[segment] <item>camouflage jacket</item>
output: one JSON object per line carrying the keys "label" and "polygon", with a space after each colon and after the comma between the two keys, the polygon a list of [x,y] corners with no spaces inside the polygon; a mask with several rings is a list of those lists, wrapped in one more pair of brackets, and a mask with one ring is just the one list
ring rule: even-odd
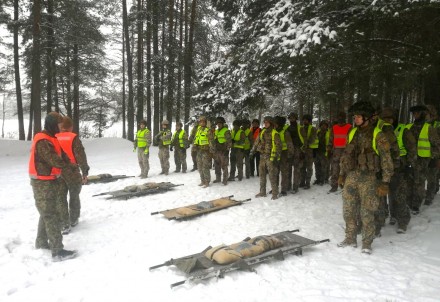
{"label": "camouflage jacket", "polygon": [[[87,157],[83,146],[81,141],[77,135],[72,142],[72,149],[78,166],[74,169],[63,169],[61,175],[64,180],[69,183],[82,183],[82,177],[87,176],[90,168],[87,162]],[[82,176],[80,170],[81,168]]]}
{"label": "camouflage jacket", "polygon": [[399,169],[400,167],[400,151],[399,146],[397,142],[397,138],[394,132],[394,129],[392,125],[385,125],[382,127],[382,131],[386,137],[390,145],[390,153],[393,160],[394,169]]}
{"label": "camouflage jacket", "polygon": [[166,130],[161,130],[155,137],[156,141],[157,140],[159,147],[160,148],[169,148],[169,144],[164,144],[164,142],[168,142],[167,141],[171,143],[172,136],[172,132],[168,129],[164,129]]}
{"label": "camouflage jacket", "polygon": [[[431,144],[431,157],[434,159],[439,159],[440,157],[440,138],[438,133],[438,129],[431,126],[428,131],[428,137]],[[421,121],[419,122],[415,122],[409,130],[414,136],[416,140],[416,149],[417,147],[417,142],[420,135],[420,133],[425,123],[425,121]]]}
{"label": "camouflage jacket", "polygon": [[[173,134],[171,145],[175,148],[187,148],[189,145],[188,136],[185,130],[183,129],[181,129],[177,131]],[[184,131],[182,139],[183,139],[183,143],[184,147],[181,147],[180,144],[179,138],[180,134],[183,130]]]}
{"label": "camouflage jacket", "polygon": [[[260,133],[260,135],[257,141],[256,146],[255,144],[252,150],[256,148],[258,152],[260,152],[261,156],[266,156],[264,157],[270,158],[272,150],[272,133],[273,127],[271,126],[268,128],[264,128]],[[274,138],[275,140],[276,154],[276,158],[280,158],[281,153],[282,149],[282,145],[280,137],[278,132],[275,132]],[[264,129],[266,129],[263,134],[262,133]]]}
{"label": "camouflage jacket", "polygon": [[[303,139],[303,144],[301,149],[303,150],[306,149],[310,149],[310,144],[311,146],[314,142],[316,138],[317,132],[316,128],[311,125],[308,125],[307,128],[304,126],[300,128],[300,133]],[[309,136],[309,127],[311,127],[310,134]]]}
{"label": "camouflage jacket", "polygon": [[294,146],[300,148],[303,144],[300,138],[298,128],[301,126],[295,122],[296,123],[291,123],[288,129],[287,130],[289,133],[292,140]]}
{"label": "camouflage jacket", "polygon": [[[226,142],[224,143],[220,143],[214,134],[214,136],[212,145],[213,147],[212,152],[219,151],[225,151],[229,150],[232,146],[232,139],[230,130],[227,130],[224,135]],[[218,130],[219,131],[223,129],[224,128],[228,128],[228,126],[226,124],[223,128]]]}
{"label": "camouflage jacket", "polygon": [[356,127],[351,129],[350,133],[355,129],[357,129],[352,140],[348,143],[340,160],[340,175],[345,176],[351,171],[372,172],[376,173],[379,179],[385,182],[389,183],[392,175],[393,175],[393,162],[390,151],[390,144],[383,132],[379,132],[376,137],[376,146],[378,153],[378,155],[373,148],[373,138],[375,125],[370,124],[363,127]]}

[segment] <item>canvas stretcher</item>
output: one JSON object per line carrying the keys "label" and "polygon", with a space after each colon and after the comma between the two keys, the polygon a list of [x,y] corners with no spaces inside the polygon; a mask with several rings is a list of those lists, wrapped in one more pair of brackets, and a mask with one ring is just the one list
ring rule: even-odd
{"label": "canvas stretcher", "polygon": [[119,190],[104,192],[97,194],[93,195],[94,198],[96,196],[111,195],[105,199],[124,199],[126,200],[131,198],[154,194],[163,193],[173,189],[173,188],[178,186],[182,186],[184,184],[175,184],[168,182],[161,182],[157,183],[153,182],[149,182],[139,185],[135,185],[127,186],[123,189]]}
{"label": "canvas stretcher", "polygon": [[134,177],[135,176],[119,175],[113,175],[106,173],[102,173],[104,174],[93,175],[89,175],[87,178],[87,184],[107,183],[115,181],[122,179]]}

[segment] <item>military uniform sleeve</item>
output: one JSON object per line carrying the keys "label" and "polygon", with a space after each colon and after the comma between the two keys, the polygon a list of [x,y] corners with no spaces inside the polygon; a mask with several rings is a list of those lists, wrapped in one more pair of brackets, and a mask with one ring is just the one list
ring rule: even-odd
{"label": "military uniform sleeve", "polygon": [[146,131],[145,135],[146,143],[146,148],[149,148],[151,146],[152,140],[152,135],[151,131]]}
{"label": "military uniform sleeve", "polygon": [[282,150],[282,144],[279,133],[277,131],[274,136],[275,143],[276,149],[276,157],[275,157],[276,159],[280,158]]}
{"label": "military uniform sleeve", "polygon": [[316,128],[312,126],[310,137],[308,137],[307,142],[307,148],[310,148],[310,145],[314,144],[315,140],[316,140],[317,132]]}
{"label": "military uniform sleeve", "polygon": [[417,160],[417,141],[412,132],[407,129],[404,129],[403,136],[403,145],[404,145],[407,152],[406,159],[407,157],[408,164],[409,164],[413,167],[414,167]]}
{"label": "military uniform sleeve", "polygon": [[72,145],[73,153],[78,164],[81,170],[83,176],[88,176],[88,173],[90,168],[87,161],[87,157],[85,151],[85,150],[81,141],[78,137],[75,137],[75,138]]}
{"label": "military uniform sleeve", "polygon": [[380,165],[382,177],[382,181],[388,183],[389,183],[393,174],[394,167],[393,162],[391,155],[390,148],[390,144],[386,137],[386,136],[383,132],[379,132],[376,138],[376,144],[380,159]]}
{"label": "military uniform sleeve", "polygon": [[228,129],[225,133],[226,145],[226,146],[228,150],[231,149],[232,145],[232,140],[231,133]]}
{"label": "military uniform sleeve", "polygon": [[191,143],[193,143],[196,135],[197,129],[197,127],[193,127],[190,134],[189,141]]}
{"label": "military uniform sleeve", "polygon": [[332,150],[333,148],[333,143],[334,137],[333,128],[331,128],[330,131],[329,140],[327,146],[326,146],[328,150]]}
{"label": "military uniform sleeve", "polygon": [[431,150],[432,158],[437,159],[439,159],[440,157],[440,138],[437,129],[431,126],[429,129],[428,135],[431,145]]}
{"label": "military uniform sleeve", "polygon": [[241,131],[240,136],[239,142],[237,142],[241,145],[244,145],[245,143],[246,136],[244,131],[245,130]]}
{"label": "military uniform sleeve", "polygon": [[289,132],[285,131],[284,136],[286,142],[288,154],[288,158],[292,158],[294,154],[294,147],[292,139]]}
{"label": "military uniform sleeve", "polygon": [[251,151],[252,153],[256,153],[258,151],[258,147],[260,142],[260,136],[258,136],[255,140],[253,146],[252,145]]}
{"label": "military uniform sleeve", "polygon": [[62,169],[71,166],[70,161],[63,160],[63,158],[59,156],[58,155],[55,151],[55,149],[51,142],[47,140],[40,140],[36,145],[36,152],[38,159],[38,161],[41,161],[47,164],[48,166],[53,167],[60,168]]}

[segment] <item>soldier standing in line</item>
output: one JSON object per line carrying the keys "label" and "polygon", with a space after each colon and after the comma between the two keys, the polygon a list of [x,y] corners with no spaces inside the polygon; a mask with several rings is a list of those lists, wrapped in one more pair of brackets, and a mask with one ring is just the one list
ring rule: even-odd
{"label": "soldier standing in line", "polygon": [[221,183],[222,170],[223,172],[223,184],[227,186],[228,176],[228,169],[229,151],[232,145],[231,134],[229,130],[223,117],[217,117],[216,120],[217,128],[214,135],[213,146],[214,162],[216,178],[212,183]]}
{"label": "soldier standing in line", "polygon": [[197,159],[197,164],[200,176],[201,182],[199,185],[206,189],[208,187],[211,180],[210,170],[212,165],[212,139],[213,141],[212,134],[210,127],[207,124],[207,119],[203,115],[199,119],[199,125],[200,127],[195,138],[195,142],[198,142]]}
{"label": "soldier standing in line", "polygon": [[[427,179],[427,184],[425,201],[424,205],[431,205],[433,200],[435,196],[438,191],[439,182],[438,181],[439,168],[437,166],[437,160],[433,159],[432,158],[428,166]],[[437,121],[438,116],[437,115],[437,109],[432,105],[427,105],[428,110],[429,114],[427,119],[433,128],[433,129],[437,131],[437,136],[440,136],[440,122]]]}
{"label": "soldier standing in line", "polygon": [[292,183],[292,168],[293,170],[293,181],[292,194],[298,193],[298,190],[301,178],[301,172],[300,172],[302,164],[303,159],[301,157],[301,150],[302,142],[300,136],[300,126],[297,122],[298,117],[296,113],[293,112],[288,115],[289,122],[290,120],[290,125],[288,131],[291,137],[294,147],[294,154],[291,160],[289,167],[289,186],[288,188],[289,190]]}
{"label": "soldier standing in line", "polygon": [[170,151],[173,151],[174,147],[174,158],[176,169],[174,172],[178,172],[182,171],[182,173],[186,173],[187,169],[186,156],[186,149],[189,147],[188,136],[186,132],[183,128],[182,122],[176,122],[176,130],[174,134],[173,134]]}
{"label": "soldier standing in line", "polygon": [[235,181],[235,172],[237,168],[238,174],[238,179],[240,182],[243,178],[243,169],[244,149],[246,136],[244,131],[240,128],[241,124],[241,120],[233,120],[233,130],[231,131],[232,143],[232,147],[230,155],[230,175],[228,179],[230,181]]}
{"label": "soldier standing in line", "polygon": [[316,132],[316,128],[311,124],[312,120],[312,116],[306,113],[303,117],[303,125],[300,129],[300,138],[302,143],[301,152],[301,158],[303,158],[301,169],[302,173],[302,179],[300,186],[306,189],[310,189],[310,184],[311,178],[313,174],[313,149],[318,149],[318,144]]}
{"label": "soldier standing in line", "polygon": [[169,171],[170,164],[169,163],[170,151],[169,147],[170,148],[172,137],[172,133],[169,127],[169,121],[167,120],[163,120],[162,123],[162,129],[155,137],[155,139],[159,146],[159,157],[161,166],[161,170],[162,170],[160,174],[163,174],[168,175]]}
{"label": "soldier standing in line", "polygon": [[33,139],[29,163],[29,173],[36,206],[39,213],[39,218],[37,236],[35,245],[37,249],[50,249],[52,253],[52,261],[60,261],[73,258],[77,255],[76,251],[65,250],[63,245],[60,220],[57,203],[59,202],[61,170],[77,169],[76,165],[72,164],[63,152],[59,143],[55,136],[59,131],[59,126],[62,122],[62,118],[57,112],[51,112],[46,116],[43,131],[35,135]]}
{"label": "soldier standing in line", "polygon": [[[62,180],[60,183],[60,194],[62,198],[59,204],[60,210],[60,215],[62,226],[62,234],[69,234],[71,227],[77,226],[80,215],[81,204],[80,201],[80,194],[83,184],[87,183],[87,179],[89,168],[84,148],[77,134],[73,133],[73,120],[69,117],[65,116],[61,125],[61,132],[55,135],[62,149],[67,155],[71,163],[78,166],[74,170],[70,169],[62,170],[61,176]],[[69,193],[69,201],[68,203],[67,196]]]}
{"label": "soldier standing in line", "polygon": [[338,181],[339,185],[344,185],[343,198],[343,214],[346,225],[344,241],[338,244],[339,247],[352,246],[357,248],[357,222],[359,209],[362,223],[362,253],[371,254],[372,250],[372,244],[375,234],[375,221],[374,217],[379,205],[379,197],[388,195],[389,185],[393,171],[393,164],[391,156],[389,143],[384,134],[372,122],[371,118],[374,113],[374,109],[370,103],[366,102],[358,102],[351,106],[350,111],[354,116],[354,120],[356,127],[351,130],[349,134],[348,143],[340,162],[340,175]]}
{"label": "soldier standing in line", "polygon": [[[259,166],[260,156],[259,152],[254,152],[256,153],[252,155],[254,156],[250,156],[250,176],[255,176],[255,170],[258,177],[259,175]],[[251,150],[257,139],[261,130],[260,125],[260,121],[257,119],[253,119],[252,124],[251,131],[252,137]]]}
{"label": "soldier standing in line", "polygon": [[330,135],[329,142],[327,146],[327,152],[329,157],[331,157],[331,177],[330,182],[331,188],[329,192],[336,192],[338,188],[338,179],[340,170],[339,166],[341,157],[344,152],[347,142],[348,134],[352,126],[346,122],[346,116],[345,112],[340,112],[338,115],[337,125],[336,123],[331,129]]}
{"label": "soldier standing in line", "polygon": [[266,116],[264,119],[264,128],[261,132],[258,139],[251,152],[251,156],[257,149],[260,153],[260,163],[259,167],[260,179],[260,191],[255,197],[266,197],[266,181],[267,175],[268,173],[272,189],[272,200],[278,199],[278,183],[277,179],[278,171],[278,163],[280,158],[282,146],[279,134],[274,128],[274,121],[272,117]]}
{"label": "soldier standing in line", "polygon": [[425,105],[417,105],[410,108],[410,112],[413,112],[414,123],[407,125],[407,127],[412,133],[417,140],[417,160],[414,167],[414,187],[412,199],[409,204],[412,214],[417,215],[420,211],[420,207],[425,197],[425,182],[427,178],[426,174],[431,160],[434,160],[438,168],[440,164],[439,158],[440,156],[440,139],[436,130],[426,120],[428,109]]}
{"label": "soldier standing in line", "polygon": [[193,163],[193,167],[191,171],[192,172],[198,169],[197,164],[197,159],[198,145],[198,141],[196,141],[197,133],[200,127],[199,123],[197,120],[194,124],[194,126],[191,131],[189,139],[189,142],[193,144],[192,148],[191,149],[191,155]]}
{"label": "soldier standing in line", "polygon": [[316,179],[314,183],[322,186],[328,180],[329,174],[328,176],[329,161],[328,157],[327,146],[329,141],[330,131],[328,128],[329,125],[327,121],[324,120],[319,123],[320,128],[317,132],[317,137],[319,142],[316,150],[315,161],[315,173]]}
{"label": "soldier standing in line", "polygon": [[137,149],[138,162],[141,169],[141,173],[139,176],[142,178],[147,178],[149,171],[149,148],[151,144],[151,134],[150,130],[146,127],[147,123],[144,119],[139,122],[139,130],[137,131],[136,138],[134,142],[134,148],[133,152]]}
{"label": "soldier standing in line", "polygon": [[[294,148],[289,132],[285,130],[287,130],[289,126],[286,123],[286,117],[276,116],[274,119],[274,125],[275,129],[279,134],[281,142],[282,148],[279,164],[277,178],[278,180],[281,173],[281,191],[278,197],[287,196],[287,192],[289,183],[289,162],[293,156],[294,152]],[[276,182],[279,183],[279,180]]]}
{"label": "soldier standing in line", "polygon": [[250,163],[250,151],[252,147],[252,137],[253,139],[252,133],[250,128],[251,124],[249,120],[244,120],[243,122],[242,129],[245,135],[245,142],[243,150],[244,152],[244,159],[245,173],[246,179],[250,179],[250,170],[251,172]]}

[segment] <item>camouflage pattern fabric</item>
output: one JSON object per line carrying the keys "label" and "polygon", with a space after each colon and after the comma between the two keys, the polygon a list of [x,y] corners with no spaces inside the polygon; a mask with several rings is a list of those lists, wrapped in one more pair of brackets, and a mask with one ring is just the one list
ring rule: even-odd
{"label": "camouflage pattern fabric", "polygon": [[229,176],[228,169],[229,152],[228,150],[224,151],[219,150],[221,151],[215,151],[214,156],[214,164],[216,179],[217,182],[220,182],[222,178],[222,170],[223,172],[223,183],[226,184]]}
{"label": "camouflage pattern fabric", "polygon": [[200,175],[201,183],[207,185],[210,183],[211,179],[210,171],[212,163],[212,158],[211,154],[209,150],[199,150],[197,154],[197,162],[198,170]]}
{"label": "camouflage pattern fabric", "polygon": [[189,139],[189,143],[193,144],[191,148],[191,156],[193,164],[193,169],[196,170],[197,170],[197,160],[198,146],[196,145],[194,145],[194,140],[197,133],[198,128],[198,124],[195,124],[191,131]]}
{"label": "camouflage pattern fabric", "polygon": [[177,147],[175,147],[174,152],[174,160],[176,167],[176,172],[180,172],[181,170],[184,174],[187,170],[187,166],[186,157],[187,157],[186,150],[185,148]]}
{"label": "camouflage pattern fabric", "polygon": [[328,181],[329,175],[329,160],[325,153],[319,152],[317,152],[316,155],[314,163],[315,163],[315,174],[317,181],[321,184]]}
{"label": "camouflage pattern fabric", "polygon": [[344,152],[345,148],[336,148],[332,150],[331,167],[331,173],[330,184],[333,188],[338,186],[338,180],[340,172],[340,160]]}
{"label": "camouflage pattern fabric", "polygon": [[238,150],[237,148],[231,148],[231,151],[229,155],[230,167],[230,172],[229,174],[231,179],[235,178],[235,176],[237,168],[237,156],[236,154]]}
{"label": "camouflage pattern fabric", "polygon": [[243,153],[243,158],[245,175],[247,179],[250,178],[250,173],[251,169],[250,164],[250,150],[244,150]]}
{"label": "camouflage pattern fabric", "polygon": [[310,181],[313,174],[313,165],[314,161],[313,156],[313,150],[308,148],[302,150],[299,157],[303,159],[300,161],[301,181],[301,182],[304,181],[310,184]]}
{"label": "camouflage pattern fabric", "polygon": [[[289,168],[289,185],[288,189],[290,190],[291,188],[291,184],[293,189],[298,189],[301,179],[301,172],[300,172],[302,164],[301,154],[301,150],[299,148],[295,148],[293,156],[290,161]],[[292,169],[293,171],[293,181],[292,178]]]}
{"label": "camouflage pattern fabric", "polygon": [[259,152],[255,152],[255,153],[251,160],[250,161],[250,174],[251,176],[255,176],[256,173],[258,177],[259,175],[259,168],[260,156]]}
{"label": "camouflage pattern fabric", "polygon": [[398,228],[406,230],[411,218],[410,211],[407,202],[409,196],[412,188],[412,174],[410,171],[406,171],[405,168],[402,168],[396,171],[391,180],[390,185],[389,204],[390,202],[390,216],[396,219],[398,224]]}
{"label": "camouflage pattern fabric", "polygon": [[[70,225],[78,220],[80,216],[81,203],[80,202],[80,194],[82,187],[82,183],[69,183],[61,179],[60,184],[60,190],[59,192],[61,201],[58,204],[60,214],[60,218],[62,227],[70,227]],[[67,195],[69,195],[69,200],[68,202]]]}
{"label": "camouflage pattern fabric", "polygon": [[32,179],[31,184],[33,191],[35,202],[35,204],[40,215],[38,224],[38,228],[36,242],[35,244],[36,248],[50,248],[53,254],[63,249],[60,219],[57,205],[59,201],[59,193],[60,181],[59,179],[50,181],[44,180],[38,180]]}
{"label": "camouflage pattern fabric", "polygon": [[145,151],[146,148],[142,147],[138,147],[137,150],[138,161],[141,171],[141,177],[148,177],[149,169],[150,169],[149,162],[149,153],[146,154]]}
{"label": "camouflage pattern fabric", "polygon": [[158,154],[160,161],[161,169],[163,173],[168,174],[170,166],[169,160],[170,156],[169,146],[163,146],[161,147],[159,147],[159,154]]}
{"label": "camouflage pattern fabric", "polygon": [[259,168],[260,178],[259,176],[260,182],[260,193],[265,194],[266,194],[266,190],[267,174],[271,183],[272,197],[277,198],[279,192],[278,181],[278,171],[277,164],[272,161],[270,161],[270,155],[263,155],[265,156],[260,156],[260,163]]}
{"label": "camouflage pattern fabric", "polygon": [[[286,193],[288,191],[289,187],[289,174],[290,168],[289,161],[290,163],[289,155],[289,151],[287,150],[283,150],[281,154],[281,158],[279,164],[279,171],[278,175],[281,174],[281,191]],[[277,178],[277,184],[278,182],[278,176]]]}
{"label": "camouflage pattern fabric", "polygon": [[[244,155],[244,150],[235,148],[233,148],[235,155],[235,166],[237,169],[238,179],[240,182],[243,178],[243,173]],[[232,168],[233,166],[231,165],[231,175],[232,177],[235,173],[235,169]],[[232,172],[234,169],[234,173]]]}

